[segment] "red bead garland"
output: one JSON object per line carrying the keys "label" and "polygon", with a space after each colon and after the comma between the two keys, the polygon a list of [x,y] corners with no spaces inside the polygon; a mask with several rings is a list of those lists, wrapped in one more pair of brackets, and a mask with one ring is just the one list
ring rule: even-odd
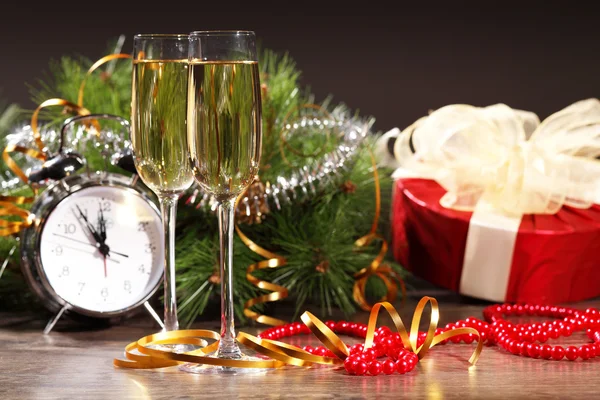
{"label": "red bead garland", "polygon": [[[572,308],[543,305],[521,304],[499,304],[486,307],[483,311],[484,321],[472,317],[449,324],[435,331],[436,336],[456,328],[469,327],[477,330],[483,342],[488,345],[496,345],[515,355],[548,360],[560,360],[565,359],[573,361],[579,358],[585,360],[600,356],[600,312],[593,307],[582,311]],[[418,362],[418,356],[405,348],[399,334],[392,332],[389,327],[383,326],[375,330],[373,347],[365,350],[361,343],[349,347],[349,355],[344,361],[344,368],[350,374],[357,375],[404,374],[413,370]],[[258,335],[259,338],[274,340],[297,335],[310,333],[310,329],[304,324],[298,322],[270,328]],[[367,324],[342,321],[328,321],[324,324],[336,333],[365,339],[367,332]],[[569,336],[574,332],[585,330],[592,343],[564,348],[560,345],[552,346],[545,343],[550,339]],[[535,316],[557,318],[552,322],[547,321],[540,323],[513,323],[506,320],[506,316]],[[439,343],[444,345],[449,341],[456,343],[462,342],[470,344],[477,338],[471,333],[452,337]],[[322,346],[315,347],[306,346],[302,349],[314,355],[335,357],[330,350]],[[419,332],[417,343],[419,347],[425,340],[426,332]],[[385,360],[379,359],[387,356]]]}
{"label": "red bead garland", "polygon": [[[594,308],[588,308],[584,312],[573,308],[542,305],[520,304],[516,305],[504,304],[486,307],[483,312],[485,318],[489,323],[489,330],[490,339],[499,346],[514,354],[538,358],[560,360],[564,358],[573,361],[579,358],[586,360],[600,354],[600,312]],[[579,347],[571,346],[564,348],[560,345],[554,346],[543,344],[550,338],[555,339],[561,336],[568,337],[574,332],[586,330],[588,338],[592,340],[592,344],[585,344]],[[505,321],[504,316],[518,316],[525,315],[558,318],[551,322],[518,324]]]}

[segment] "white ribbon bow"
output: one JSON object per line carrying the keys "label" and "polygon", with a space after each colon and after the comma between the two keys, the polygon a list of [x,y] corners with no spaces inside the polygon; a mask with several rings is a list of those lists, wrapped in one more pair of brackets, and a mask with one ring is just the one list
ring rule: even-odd
{"label": "white ribbon bow", "polygon": [[564,205],[580,208],[588,208],[594,203],[600,203],[600,163],[596,158],[600,156],[600,100],[588,99],[573,104],[547,118],[541,123],[534,113],[513,109],[501,103],[483,108],[466,105],[451,105],[441,108],[418,120],[401,133],[394,147],[395,156],[402,169],[414,172],[417,176],[436,180],[447,192],[440,201],[444,207],[472,212],[481,198],[497,210],[512,216],[527,214],[554,214]]}

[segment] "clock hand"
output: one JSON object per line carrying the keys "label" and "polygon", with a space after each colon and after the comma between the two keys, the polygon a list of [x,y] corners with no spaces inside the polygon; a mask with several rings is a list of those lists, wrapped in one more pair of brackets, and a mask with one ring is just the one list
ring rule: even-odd
{"label": "clock hand", "polygon": [[[76,239],[66,236],[55,233],[53,233],[53,235],[59,237],[83,244],[90,246],[92,246],[98,249],[100,249],[101,244],[94,244]],[[128,258],[130,256],[119,252],[113,251],[111,252],[120,256]]]}
{"label": "clock hand", "polygon": [[107,256],[105,255],[103,255],[104,272],[105,278],[107,278]]}
{"label": "clock hand", "polygon": [[75,205],[81,217],[85,222],[87,228],[94,238],[99,244],[103,244],[104,242],[102,238],[97,232],[93,226],[89,222],[87,218],[83,212],[81,210],[78,205]]}
{"label": "clock hand", "polygon": [[[120,256],[127,258],[129,258],[129,256],[125,254],[111,250],[110,252]],[[109,257],[110,257],[110,254],[106,255]]]}
{"label": "clock hand", "polygon": [[[73,247],[66,245],[63,243],[55,243],[62,247],[77,251],[84,252],[88,254],[90,253],[87,250],[75,247]],[[120,263],[117,259],[111,258],[109,256],[109,260],[117,264],[121,264]],[[81,243],[89,245],[89,243],[81,242]]]}
{"label": "clock hand", "polygon": [[[102,240],[102,244],[100,250],[104,258],[110,257],[110,250],[109,246],[105,243],[107,238],[106,231],[106,221],[103,215],[102,205],[103,204],[99,203],[99,214],[98,223],[100,231],[100,236]],[[120,253],[114,252],[118,255]]]}
{"label": "clock hand", "polygon": [[106,219],[105,221],[103,214],[102,205],[103,204],[99,203],[99,211],[100,217],[99,217],[100,235],[104,243],[106,240]]}

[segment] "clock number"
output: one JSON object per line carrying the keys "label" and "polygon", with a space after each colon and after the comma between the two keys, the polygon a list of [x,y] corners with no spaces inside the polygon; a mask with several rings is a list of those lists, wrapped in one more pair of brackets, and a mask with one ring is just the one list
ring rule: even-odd
{"label": "clock number", "polygon": [[68,276],[70,272],[69,270],[69,266],[63,266],[61,274],[60,273],[59,277]]}
{"label": "clock number", "polygon": [[138,269],[138,271],[142,274],[146,273],[145,272],[145,266],[142,264]]}
{"label": "clock number", "polygon": [[143,232],[145,232],[147,227],[149,224],[149,222],[139,222],[138,225],[138,231]]}
{"label": "clock number", "polygon": [[156,249],[155,246],[152,245],[152,243],[147,243],[145,246],[145,252],[148,253],[153,253],[155,250]]}
{"label": "clock number", "polygon": [[57,256],[61,256],[63,254],[63,250],[62,246],[58,245],[57,245],[54,250],[54,251]]}
{"label": "clock number", "polygon": [[101,295],[104,299],[106,302],[106,298],[108,297],[108,289],[109,288],[105,287],[101,290]]}
{"label": "clock number", "polygon": [[129,293],[131,293],[131,282],[129,280],[125,280],[124,283],[124,290],[128,292]]}
{"label": "clock number", "polygon": [[79,289],[78,295],[81,295],[81,293],[83,289],[85,286],[85,282],[80,282],[78,283]]}
{"label": "clock number", "polygon": [[109,201],[105,201],[103,202],[102,203],[102,211],[109,212],[111,211],[111,203]]}
{"label": "clock number", "polygon": [[76,225],[74,224],[64,224],[64,234],[74,234],[76,231]]}

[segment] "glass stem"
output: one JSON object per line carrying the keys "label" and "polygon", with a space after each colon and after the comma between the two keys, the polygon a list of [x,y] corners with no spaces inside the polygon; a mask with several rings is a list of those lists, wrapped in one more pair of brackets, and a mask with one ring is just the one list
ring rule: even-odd
{"label": "glass stem", "polygon": [[177,309],[175,261],[175,233],[176,215],[178,196],[174,196],[161,196],[159,200],[161,208],[164,230],[164,240],[165,244],[164,263],[164,331],[172,331],[180,329],[177,316]]}
{"label": "glass stem", "polygon": [[218,204],[218,216],[220,232],[220,267],[221,289],[221,337],[217,353],[217,357],[222,358],[241,358],[242,354],[237,344],[234,322],[233,283],[233,243],[235,198]]}

